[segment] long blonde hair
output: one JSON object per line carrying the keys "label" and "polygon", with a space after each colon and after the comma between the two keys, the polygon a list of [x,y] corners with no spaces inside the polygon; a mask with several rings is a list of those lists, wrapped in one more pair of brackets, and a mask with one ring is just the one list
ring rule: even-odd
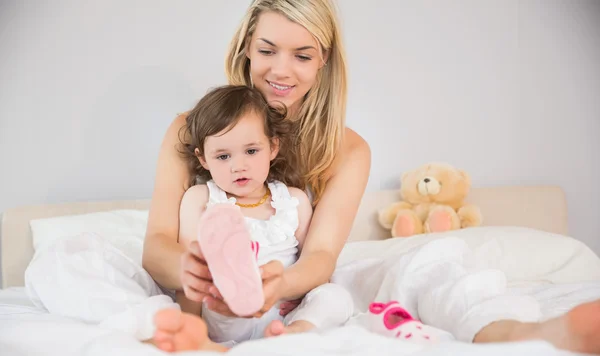
{"label": "long blonde hair", "polygon": [[226,73],[229,83],[235,85],[252,85],[249,72],[250,62],[245,53],[250,39],[256,27],[259,15],[267,11],[277,12],[307,29],[321,46],[322,55],[327,54],[327,63],[318,71],[315,84],[305,96],[304,100],[294,119],[298,121],[299,152],[296,152],[303,172],[303,184],[311,188],[314,194],[313,204],[317,203],[322,195],[329,177],[328,172],[340,148],[344,133],[347,95],[347,81],[345,52],[342,41],[340,28],[334,7],[330,0],[254,0],[248,9],[230,44],[226,60]]}

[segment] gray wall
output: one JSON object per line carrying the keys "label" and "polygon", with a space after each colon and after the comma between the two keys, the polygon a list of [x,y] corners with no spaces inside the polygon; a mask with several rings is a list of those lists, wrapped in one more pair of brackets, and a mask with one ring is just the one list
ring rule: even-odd
{"label": "gray wall", "polygon": [[[600,1],[490,0],[421,1],[377,0],[369,8],[359,1],[339,1],[350,68],[350,97],[347,123],[372,144],[373,164],[368,190],[397,187],[400,173],[430,160],[447,161],[470,171],[475,185],[520,184],[560,184],[567,192],[572,234],[600,252],[600,53]],[[0,211],[23,204],[108,199],[148,198],[153,184],[154,166],[163,132],[176,114],[187,109],[210,87],[224,83],[224,55],[230,38],[249,0],[208,1],[151,1],[2,0],[0,8]]]}

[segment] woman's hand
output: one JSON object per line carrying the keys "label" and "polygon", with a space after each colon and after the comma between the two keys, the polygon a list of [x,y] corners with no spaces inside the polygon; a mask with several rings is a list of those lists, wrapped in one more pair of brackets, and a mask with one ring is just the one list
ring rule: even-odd
{"label": "woman's hand", "polygon": [[181,260],[181,280],[184,293],[189,300],[196,302],[202,302],[204,298],[209,292],[211,287],[213,287],[211,274],[203,257],[198,243],[195,241],[190,243],[189,247],[183,254]]}
{"label": "woman's hand", "polygon": [[228,316],[235,316],[224,302],[218,290],[212,281],[212,277],[203,256],[197,240],[190,243],[188,250],[183,253],[181,261],[181,280],[185,297],[192,301],[206,303],[207,308],[220,314]]}
{"label": "woman's hand", "polygon": [[280,301],[283,294],[283,291],[286,285],[284,279],[284,269],[282,264],[280,261],[274,260],[260,267],[262,282],[263,280],[263,291],[265,302],[261,310],[252,316],[258,318],[268,311],[279,301]]}
{"label": "woman's hand", "polygon": [[[198,242],[195,241],[190,243],[188,250],[182,255],[182,284],[185,295],[188,299],[198,302],[205,302],[208,309],[217,313],[227,316],[237,316],[232,312],[224,301],[216,286],[212,282],[212,277],[201,252]],[[276,261],[272,261],[260,267],[265,302],[261,310],[248,318],[255,317],[260,317],[274,306],[281,298],[285,285],[282,262]],[[290,312],[294,308],[290,308],[284,315]]]}

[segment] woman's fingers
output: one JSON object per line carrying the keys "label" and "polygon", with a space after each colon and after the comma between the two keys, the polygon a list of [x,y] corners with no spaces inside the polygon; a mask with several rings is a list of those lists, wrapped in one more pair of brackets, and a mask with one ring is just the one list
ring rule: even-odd
{"label": "woman's fingers", "polygon": [[207,296],[205,302],[208,309],[222,315],[231,317],[236,316],[223,301],[222,301],[210,296]]}
{"label": "woman's fingers", "polygon": [[223,300],[223,298],[219,291],[215,286],[211,286],[209,289],[209,293],[214,297],[217,298],[215,299]]}
{"label": "woman's fingers", "polygon": [[274,260],[260,267],[261,273],[261,277],[263,280],[271,279],[275,277],[278,277],[282,275],[284,270],[283,266],[281,262],[277,260]]}
{"label": "woman's fingers", "polygon": [[188,246],[188,250],[196,257],[201,260],[204,261],[204,258],[199,244],[198,241],[192,241]]}
{"label": "woman's fingers", "polygon": [[198,302],[202,302],[203,300],[207,295],[206,293],[199,292],[191,287],[183,286],[183,291],[187,299],[191,301]]}
{"label": "woman's fingers", "polygon": [[182,256],[181,265],[182,263],[182,268],[183,272],[188,272],[198,278],[207,280],[212,282],[212,277],[208,268],[206,264],[191,253],[185,252]]}
{"label": "woman's fingers", "polygon": [[214,287],[212,283],[212,278],[209,270],[205,262],[198,257],[199,248],[198,244],[191,243],[188,250],[182,255],[181,262],[181,279],[183,290],[187,298],[193,301],[201,302]]}
{"label": "woman's fingers", "polygon": [[184,293],[186,297],[191,300],[197,302],[201,302],[207,295],[212,287],[212,283],[206,281],[198,278],[191,274],[187,272],[183,272],[182,279],[182,284]]}
{"label": "woman's fingers", "polygon": [[199,278],[192,274],[187,271],[184,271],[182,277],[182,285],[193,289],[199,292],[206,293],[210,293],[211,287],[213,287],[212,283],[205,280]]}

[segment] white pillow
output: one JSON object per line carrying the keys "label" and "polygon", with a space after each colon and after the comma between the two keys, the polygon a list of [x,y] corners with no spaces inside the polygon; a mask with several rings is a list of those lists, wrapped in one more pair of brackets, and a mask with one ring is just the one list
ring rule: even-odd
{"label": "white pillow", "polygon": [[519,227],[491,227],[487,226],[440,233],[417,235],[407,238],[393,238],[377,241],[348,242],[338,260],[338,266],[359,259],[400,256],[411,249],[431,241],[451,236],[461,238],[473,249],[478,265],[482,268],[496,268],[505,272],[511,285],[528,284],[528,282],[573,283],[592,281],[600,281],[600,258],[582,242],[570,237],[529,228]]}
{"label": "white pillow", "polygon": [[30,225],[32,232],[32,238],[35,255],[60,239],[88,233],[95,233],[101,236],[141,266],[141,258],[148,216],[148,210],[113,210],[111,211],[99,212],[77,215],[62,216],[49,218],[31,220]]}
{"label": "white pillow", "polygon": [[[347,243],[338,260],[338,265],[361,259],[399,256],[413,248],[434,240],[450,236],[461,238],[472,248],[481,268],[498,268],[505,272],[509,281],[514,285],[521,282],[542,281],[553,283],[574,283],[592,281],[600,281],[600,258],[582,242],[570,237],[529,228],[519,227],[495,227],[485,226],[441,233],[417,235],[407,238],[394,238],[378,241],[364,241]],[[58,239],[88,232],[99,234],[133,260],[140,265],[148,216],[148,210],[115,210],[111,211],[33,220],[30,223],[32,231],[34,248],[37,253],[47,247]]]}

